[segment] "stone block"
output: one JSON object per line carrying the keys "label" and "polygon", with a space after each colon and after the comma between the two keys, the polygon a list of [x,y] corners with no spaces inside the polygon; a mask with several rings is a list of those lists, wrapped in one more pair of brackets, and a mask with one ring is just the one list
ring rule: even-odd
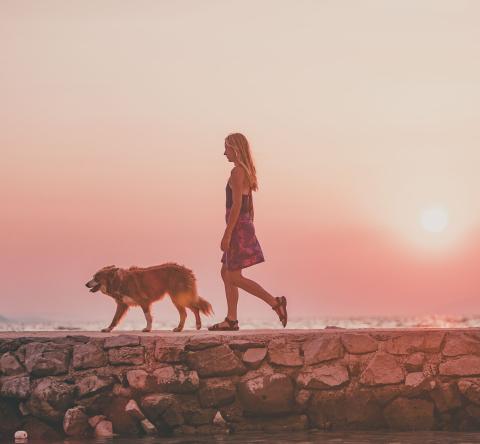
{"label": "stone block", "polygon": [[200,377],[238,375],[246,372],[246,368],[230,348],[226,344],[221,345],[194,352],[189,352],[187,355],[186,360],[189,366],[196,371]]}
{"label": "stone block", "polygon": [[363,333],[345,333],[341,335],[341,340],[344,346],[348,353],[356,354],[360,354],[369,353],[377,351],[378,347],[377,341],[373,339],[370,335]]}
{"label": "stone block", "polygon": [[140,365],[144,363],[144,350],[143,346],[136,346],[130,347],[126,346],[128,347],[112,348],[108,350],[108,358],[109,362],[113,365]]}
{"label": "stone block", "polygon": [[377,352],[368,365],[360,377],[360,382],[365,385],[395,384],[396,383],[403,382],[404,378],[404,373],[403,369],[394,357],[386,353]]}
{"label": "stone block", "polygon": [[303,358],[300,354],[300,348],[299,344],[292,341],[287,338],[272,339],[268,345],[268,358],[270,363],[283,366],[288,366],[295,367],[303,365]]}
{"label": "stone block", "polygon": [[290,377],[281,373],[277,373],[270,376],[262,376],[238,383],[238,395],[245,412],[252,414],[270,414],[287,413],[292,411],[294,404],[294,389],[292,381]]}
{"label": "stone block", "polygon": [[302,388],[313,389],[327,389],[340,386],[349,381],[349,375],[346,367],[340,363],[334,363],[332,364],[327,364],[314,368],[306,368],[299,373],[296,380],[298,386]]}
{"label": "stone block", "polygon": [[343,357],[344,351],[341,341],[338,335],[326,334],[304,343],[302,347],[305,361],[305,365],[313,365],[322,362]]}

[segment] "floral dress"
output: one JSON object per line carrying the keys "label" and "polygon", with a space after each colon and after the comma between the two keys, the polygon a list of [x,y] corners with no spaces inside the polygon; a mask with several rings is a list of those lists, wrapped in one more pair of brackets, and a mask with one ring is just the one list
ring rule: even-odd
{"label": "floral dress", "polygon": [[[225,264],[228,270],[242,269],[265,261],[263,253],[259,242],[255,234],[255,230],[253,222],[253,212],[252,191],[247,195],[242,195],[242,205],[240,213],[232,233],[229,249],[222,254],[221,262]],[[226,214],[225,219],[227,223],[233,202],[232,191],[228,182],[226,188]]]}

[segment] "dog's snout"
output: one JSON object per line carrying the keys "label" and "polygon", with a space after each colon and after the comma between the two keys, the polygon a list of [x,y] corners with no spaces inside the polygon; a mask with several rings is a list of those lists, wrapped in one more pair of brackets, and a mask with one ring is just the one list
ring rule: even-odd
{"label": "dog's snout", "polygon": [[95,279],[91,279],[93,280],[88,281],[85,285],[87,288],[91,288],[98,284]]}

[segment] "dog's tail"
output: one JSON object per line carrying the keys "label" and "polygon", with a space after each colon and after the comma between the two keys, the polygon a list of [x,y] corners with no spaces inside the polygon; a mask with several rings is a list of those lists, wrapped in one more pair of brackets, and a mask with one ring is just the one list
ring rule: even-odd
{"label": "dog's tail", "polygon": [[204,314],[209,316],[209,315],[213,314],[213,309],[210,303],[206,300],[199,296],[196,305],[199,310]]}

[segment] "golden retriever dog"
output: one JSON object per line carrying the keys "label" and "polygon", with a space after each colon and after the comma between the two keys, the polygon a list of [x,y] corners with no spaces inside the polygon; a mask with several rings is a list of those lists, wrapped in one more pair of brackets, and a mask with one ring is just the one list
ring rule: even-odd
{"label": "golden retriever dog", "polygon": [[169,261],[169,263],[143,268],[133,266],[128,269],[123,269],[112,265],[104,267],[96,272],[91,280],[84,284],[93,292],[100,291],[116,300],[117,306],[115,314],[111,323],[107,328],[102,329],[103,332],[109,332],[115,328],[130,306],[141,306],[148,324],[143,331],[148,333],[152,328],[151,304],[163,298],[168,293],[173,303],[179,312],[180,318],[179,324],[173,331],[177,332],[182,331],[187,315],[186,308],[190,309],[195,315],[197,329],[201,328],[200,312],[207,315],[213,314],[211,304],[197,294],[196,279],[191,269]]}

